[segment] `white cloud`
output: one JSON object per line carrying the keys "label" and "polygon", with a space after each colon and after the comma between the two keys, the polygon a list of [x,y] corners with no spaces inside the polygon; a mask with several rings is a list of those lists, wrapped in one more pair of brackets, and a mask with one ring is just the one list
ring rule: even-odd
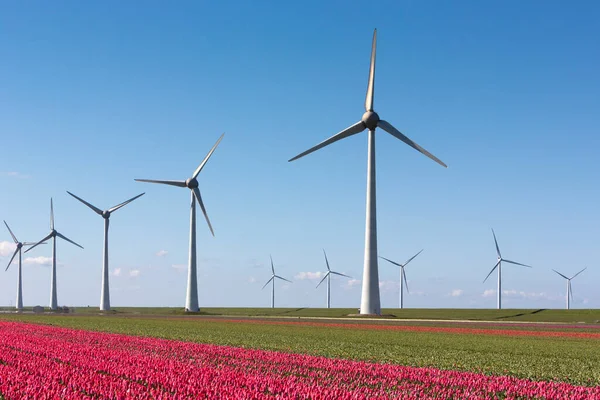
{"label": "white cloud", "polygon": [[254,283],[256,282],[256,278],[251,276],[250,278],[249,276],[248,282],[250,283]]}
{"label": "white cloud", "polygon": [[110,274],[113,276],[117,277],[122,275],[122,269],[120,268],[114,268],[111,272]]}
{"label": "white cloud", "polygon": [[350,279],[346,282],[346,286],[349,288],[356,287],[354,286],[359,286],[361,284],[361,280],[355,279]]}
{"label": "white cloud", "polygon": [[141,273],[142,272],[138,269],[133,269],[129,271],[129,276],[132,277],[139,277]]}
{"label": "white cloud", "polygon": [[314,280],[321,279],[324,275],[324,273],[319,271],[320,272],[301,272],[296,275],[295,275],[294,279],[299,280]]}
{"label": "white cloud", "polygon": [[12,256],[16,248],[16,244],[12,242],[5,241],[1,241],[0,244],[0,256],[5,256],[9,257]]}
{"label": "white cloud", "polygon": [[[52,264],[52,258],[50,257],[46,257],[40,256],[38,257],[29,257],[24,259],[23,263],[28,265],[32,265],[51,266]],[[57,265],[59,264],[57,261]]]}
{"label": "white cloud", "polygon": [[26,179],[30,178],[30,175],[24,174],[18,172],[12,171],[8,171],[10,172],[0,172],[0,175],[9,177],[22,179]]}
{"label": "white cloud", "polygon": [[175,269],[179,271],[183,271],[183,270],[187,269],[187,265],[185,264],[173,264],[172,263],[171,268]]}
{"label": "white cloud", "polygon": [[167,255],[168,253],[169,252],[165,250],[161,250],[156,253],[157,258],[158,257],[163,257]]}
{"label": "white cloud", "polygon": [[450,296],[455,297],[460,297],[465,292],[461,289],[454,289],[450,294]]}
{"label": "white cloud", "polygon": [[496,290],[492,289],[488,289],[483,292],[482,297],[492,297],[496,295]]}

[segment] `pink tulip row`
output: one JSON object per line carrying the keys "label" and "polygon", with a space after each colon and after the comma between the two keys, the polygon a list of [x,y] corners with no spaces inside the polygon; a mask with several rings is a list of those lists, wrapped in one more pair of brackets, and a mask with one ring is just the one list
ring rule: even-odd
{"label": "pink tulip row", "polygon": [[600,399],[600,387],[580,387],[558,382],[538,382],[503,376],[491,376],[474,373],[361,362],[285,353],[92,332],[29,324],[0,321],[0,395],[7,399],[33,398],[38,399],[80,399],[85,398],[134,399],[189,398],[252,399],[267,398],[320,399],[360,399],[383,398],[424,399],[489,399],[493,398]]}

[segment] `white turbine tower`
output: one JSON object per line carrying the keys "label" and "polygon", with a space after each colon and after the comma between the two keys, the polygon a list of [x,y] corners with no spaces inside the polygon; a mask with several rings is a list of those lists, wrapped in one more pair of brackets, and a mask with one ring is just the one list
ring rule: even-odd
{"label": "white turbine tower", "polygon": [[501,274],[501,266],[502,262],[504,262],[529,268],[533,268],[531,266],[512,261],[502,258],[496,238],[493,228],[492,231],[493,235],[497,252],[497,262],[491,270],[486,277],[483,282],[485,282],[494,271],[497,267],[498,271],[497,296],[497,309],[501,309],[501,295],[502,291]]}
{"label": "white turbine tower", "polygon": [[103,211],[68,191],[66,192],[87,206],[99,215],[103,217],[104,221],[104,247],[103,258],[102,281],[101,291],[100,308],[101,311],[110,311],[109,279],[108,242],[108,233],[110,218],[112,213],[126,205],[145,194],[145,193],[140,194],[130,199],[107,210]]}
{"label": "white turbine tower", "polygon": [[272,275],[270,279],[264,285],[261,290],[263,290],[268,284],[272,282],[272,289],[271,304],[271,308],[274,308],[275,300],[275,280],[276,278],[287,282],[292,283],[292,282],[282,277],[275,274],[274,266],[272,256],[270,256],[271,261]]}
{"label": "white turbine tower", "polygon": [[329,310],[330,306],[330,292],[331,278],[331,274],[337,275],[345,277],[352,279],[350,276],[337,272],[331,270],[330,267],[327,256],[324,249],[323,250],[323,251],[325,258],[327,268],[327,272],[323,278],[318,284],[316,287],[317,289],[326,278],[327,280],[327,307]]}
{"label": "white turbine tower", "polygon": [[562,277],[567,280],[567,285],[566,306],[566,310],[570,309],[570,301],[572,300],[573,294],[572,296],[571,280],[572,280],[586,269],[588,268],[586,267],[570,278],[553,269],[553,271]]}
{"label": "white turbine tower", "polygon": [[190,229],[188,273],[185,310],[189,312],[195,312],[199,311],[197,282],[197,267],[196,244],[196,212],[195,203],[197,201],[204,215],[212,235],[214,236],[214,232],[206,211],[198,186],[197,178],[200,173],[224,136],[224,132],[189,179],[184,181],[162,180],[136,179],[136,181],[169,185],[190,189],[191,193],[190,216]]}
{"label": "white turbine tower", "polygon": [[14,234],[5,220],[4,222],[16,246],[15,252],[13,254],[5,270],[6,271],[8,270],[12,262],[17,254],[19,255],[18,262],[18,279],[17,290],[16,309],[20,311],[23,309],[22,290],[22,246],[30,246],[35,243],[23,242],[19,242]]}
{"label": "white turbine tower", "polygon": [[365,111],[361,120],[326,140],[289,160],[293,161],[342,139],[359,133],[368,130],[368,158],[367,181],[366,216],[365,243],[364,264],[360,314],[381,314],[378,270],[376,211],[376,175],[375,152],[375,131],[378,127],[445,167],[443,162],[403,134],[388,122],[381,120],[373,108],[376,49],[376,37],[377,31],[375,30],[373,36],[369,76],[365,104]]}
{"label": "white turbine tower", "polygon": [[401,264],[381,256],[379,257],[395,265],[400,267],[400,281],[399,304],[399,308],[402,309],[403,307],[403,285],[406,286],[407,293],[409,293],[409,290],[406,277],[405,271],[405,267],[424,250],[419,251],[419,252],[409,259],[403,264]]}
{"label": "white turbine tower", "polygon": [[30,251],[47,240],[52,238],[52,261],[51,284],[50,307],[52,310],[56,310],[58,308],[57,295],[56,272],[56,238],[58,237],[74,245],[83,249],[83,247],[68,238],[55,230],[54,225],[54,220],[53,203],[51,197],[51,210],[50,227],[51,231],[48,235],[25,251],[25,253]]}

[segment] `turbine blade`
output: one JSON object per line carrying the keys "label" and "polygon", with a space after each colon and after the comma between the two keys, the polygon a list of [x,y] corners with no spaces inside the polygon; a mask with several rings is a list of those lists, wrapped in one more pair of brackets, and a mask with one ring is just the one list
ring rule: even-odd
{"label": "turbine blade", "polygon": [[325,282],[325,280],[329,275],[331,273],[327,272],[323,278],[318,284],[316,287],[317,289],[324,280]]}
{"label": "turbine blade", "polygon": [[102,215],[103,211],[89,203],[79,197],[68,191],[66,192],[87,206],[99,215]]}
{"label": "turbine blade", "polygon": [[345,277],[352,279],[352,277],[344,274],[333,271],[331,271],[331,273],[337,275]]}
{"label": "turbine blade", "polygon": [[24,252],[25,253],[29,252],[30,251],[34,248],[41,244],[47,240],[53,237],[53,233],[51,233],[49,234],[41,240],[33,245]]}
{"label": "turbine blade", "polygon": [[526,267],[531,268],[532,268],[531,266],[516,262],[504,259],[502,259],[502,261],[512,264]]}
{"label": "turbine blade", "polygon": [[377,31],[375,28],[372,41],[372,48],[370,64],[369,77],[368,85],[366,94],[365,105],[365,111],[373,111],[374,95],[374,87],[375,71],[376,53],[376,49]]}
{"label": "turbine blade", "polygon": [[56,235],[64,240],[65,240],[76,246],[81,248],[82,250],[83,248],[83,247],[75,242],[69,239],[65,236],[58,232],[56,232]]}
{"label": "turbine blade", "polygon": [[497,252],[498,257],[501,258],[502,258],[501,255],[497,241],[494,230],[493,229],[492,227],[492,231],[494,239]]}
{"label": "turbine blade", "polygon": [[164,180],[160,180],[140,179],[134,179],[135,181],[142,182],[152,183],[170,185],[180,187],[187,187],[185,181]]}
{"label": "turbine blade", "polygon": [[402,267],[402,265],[396,262],[381,256],[378,257],[381,258],[397,266]]}
{"label": "turbine blade", "polygon": [[323,248],[324,257],[325,255],[326,264],[328,271],[332,271],[330,269],[330,265],[329,265],[327,256],[325,251]]}
{"label": "turbine blade", "polygon": [[498,266],[502,260],[498,260],[498,262],[496,264],[488,274],[484,280],[483,283],[485,283],[485,282]]}
{"label": "turbine blade", "polygon": [[412,257],[407,261],[404,263],[404,267],[406,267],[408,263],[409,263],[420,254],[423,250],[423,249],[420,251]]}
{"label": "turbine blade", "polygon": [[[23,246],[31,246],[36,244],[36,242],[23,242]],[[42,242],[44,243],[37,243],[40,244],[46,244],[46,242]]]}
{"label": "turbine blade", "polygon": [[587,267],[583,269],[573,276],[570,280],[574,279],[574,278],[587,269]]}
{"label": "turbine blade", "polygon": [[111,213],[119,209],[145,194],[145,192],[144,192],[120,204],[115,206],[108,210]]}
{"label": "turbine blade", "polygon": [[275,275],[275,279],[276,278],[286,281],[290,283],[294,283],[293,282],[280,276]]}
{"label": "turbine blade", "polygon": [[335,142],[345,138],[359,133],[365,130],[367,128],[361,120],[353,125],[336,134],[306,151],[297,155],[289,160],[287,161],[289,162],[293,161],[311,153],[324,147]]}
{"label": "turbine blade", "polygon": [[15,243],[18,243],[18,241],[14,234],[13,234],[12,230],[11,230],[5,220],[4,223],[6,226]]}
{"label": "turbine blade", "polygon": [[262,291],[274,278],[274,276],[272,276],[265,284],[261,289]]}
{"label": "turbine blade", "polygon": [[206,156],[202,162],[192,175],[192,178],[196,178],[204,167],[208,160],[212,155],[215,150],[223,138],[224,136],[224,132],[219,138],[215,144]]}
{"label": "turbine blade", "polygon": [[402,268],[402,272],[404,279],[403,278],[404,282],[404,283],[408,293],[410,293],[408,286],[407,279],[405,272],[405,270],[406,269]]}
{"label": "turbine blade", "polygon": [[51,213],[50,226],[51,230],[54,230],[54,218],[53,205],[53,201],[51,197]]}
{"label": "turbine blade", "polygon": [[429,152],[410,139],[399,131],[389,123],[383,120],[377,122],[378,127],[383,129],[390,134],[428,157],[442,166],[447,168],[447,165],[439,159]]}
{"label": "turbine blade", "polygon": [[273,260],[271,255],[270,254],[271,266],[273,275],[275,275],[274,269],[274,265]]}
{"label": "turbine blade", "polygon": [[569,280],[569,278],[557,271],[553,269],[552,269],[553,271],[562,277],[568,280]]}
{"label": "turbine blade", "polygon": [[571,284],[571,280],[568,281],[569,290],[571,298],[572,302],[573,300],[573,292]]}
{"label": "turbine blade", "polygon": [[9,261],[5,270],[6,271],[7,271],[15,257],[19,251],[19,248],[16,248],[15,253],[14,251],[13,255]]}
{"label": "turbine blade", "polygon": [[211,233],[214,237],[214,232],[210,221],[208,216],[203,202],[201,196],[199,189],[197,187],[193,189],[193,191],[194,195],[199,204],[202,211],[206,220]]}

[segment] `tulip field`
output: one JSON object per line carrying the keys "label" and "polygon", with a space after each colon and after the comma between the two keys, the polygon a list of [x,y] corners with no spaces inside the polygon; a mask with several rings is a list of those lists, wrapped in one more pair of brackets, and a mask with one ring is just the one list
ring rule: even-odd
{"label": "tulip field", "polygon": [[283,398],[304,399],[360,399],[383,398],[419,399],[600,399],[600,328],[570,325],[539,326],[468,324],[379,324],[368,321],[361,323],[328,321],[254,320],[203,318],[129,318],[98,316],[46,316],[6,315],[0,317],[0,399],[100,399],[211,398],[234,399]]}

